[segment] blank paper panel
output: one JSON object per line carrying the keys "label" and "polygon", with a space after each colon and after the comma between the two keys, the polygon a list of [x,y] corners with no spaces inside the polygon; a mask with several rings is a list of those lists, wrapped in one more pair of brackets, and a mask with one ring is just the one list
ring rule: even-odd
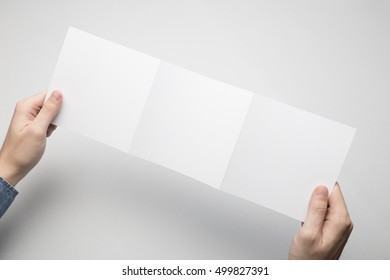
{"label": "blank paper panel", "polygon": [[63,107],[55,122],[66,128],[104,143],[126,152],[128,151],[145,103],[156,73],[160,60],[124,47],[70,27],[48,90],[61,89],[64,93]]}
{"label": "blank paper panel", "polygon": [[168,63],[162,62],[160,67],[131,148],[130,153],[182,173],[217,188],[220,187],[251,102],[253,94],[235,87],[219,82]]}
{"label": "blank paper panel", "polygon": [[255,95],[230,165],[223,183],[221,190],[254,202],[300,220],[304,219],[310,195],[315,186],[321,184],[326,184],[331,190],[337,178],[350,146],[355,130],[350,127],[259,95]]}

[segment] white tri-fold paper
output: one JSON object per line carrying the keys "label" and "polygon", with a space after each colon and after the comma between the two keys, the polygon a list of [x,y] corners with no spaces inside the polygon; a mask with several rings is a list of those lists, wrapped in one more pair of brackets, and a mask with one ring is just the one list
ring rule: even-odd
{"label": "white tri-fold paper", "polygon": [[76,29],[70,27],[48,90],[59,89],[65,93],[63,107],[55,122],[56,124],[126,152],[174,170],[221,190],[265,206],[299,220],[304,220],[309,195],[316,185],[325,184],[331,189],[336,180],[348,151],[355,132],[353,128],[239,88],[212,79]]}

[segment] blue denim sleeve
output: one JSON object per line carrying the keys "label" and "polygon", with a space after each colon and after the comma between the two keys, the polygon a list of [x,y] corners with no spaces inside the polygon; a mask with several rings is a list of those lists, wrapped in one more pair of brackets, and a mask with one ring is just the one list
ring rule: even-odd
{"label": "blue denim sleeve", "polygon": [[6,181],[2,178],[0,176],[0,218],[2,217],[14,200],[16,196],[18,193],[18,191]]}

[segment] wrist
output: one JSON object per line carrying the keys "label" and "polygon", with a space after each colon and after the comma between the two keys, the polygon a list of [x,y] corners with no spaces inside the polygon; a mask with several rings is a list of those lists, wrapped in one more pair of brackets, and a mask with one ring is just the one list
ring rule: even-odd
{"label": "wrist", "polygon": [[17,172],[15,168],[13,168],[8,164],[5,161],[1,155],[1,152],[0,155],[0,177],[7,181],[7,182],[13,186],[17,186],[16,185],[21,179]]}

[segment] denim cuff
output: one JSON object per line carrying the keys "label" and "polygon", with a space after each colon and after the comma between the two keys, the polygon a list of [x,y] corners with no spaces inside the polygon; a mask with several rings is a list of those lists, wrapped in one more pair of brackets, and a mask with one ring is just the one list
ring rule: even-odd
{"label": "denim cuff", "polygon": [[18,192],[12,185],[2,178],[0,176],[0,218],[1,218],[10,206],[18,194]]}

